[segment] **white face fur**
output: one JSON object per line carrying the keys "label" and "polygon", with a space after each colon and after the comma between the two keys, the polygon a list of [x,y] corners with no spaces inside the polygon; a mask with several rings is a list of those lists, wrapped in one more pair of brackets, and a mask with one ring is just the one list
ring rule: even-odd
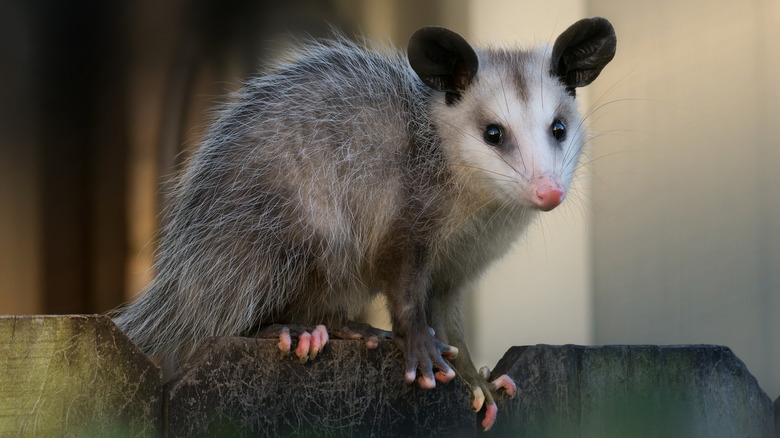
{"label": "white face fur", "polygon": [[[567,192],[582,146],[582,123],[576,102],[560,81],[549,73],[549,48],[530,52],[494,50],[478,53],[480,66],[477,74],[458,102],[451,105],[440,104],[433,112],[449,162],[454,164],[453,171],[472,188],[479,188],[479,196],[485,200],[491,199],[505,205],[514,205],[518,203],[548,211],[558,205]],[[546,199],[552,195],[556,200]]]}

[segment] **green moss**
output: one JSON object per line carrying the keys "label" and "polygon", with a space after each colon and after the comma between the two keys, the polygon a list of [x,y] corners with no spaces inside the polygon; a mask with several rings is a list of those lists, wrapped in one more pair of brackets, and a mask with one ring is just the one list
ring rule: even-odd
{"label": "green moss", "polygon": [[159,373],[140,353],[133,349],[108,319],[96,316],[41,316],[37,317],[0,317],[0,375],[6,376],[0,383],[0,435],[27,436],[100,436],[147,435],[161,427],[161,389]]}

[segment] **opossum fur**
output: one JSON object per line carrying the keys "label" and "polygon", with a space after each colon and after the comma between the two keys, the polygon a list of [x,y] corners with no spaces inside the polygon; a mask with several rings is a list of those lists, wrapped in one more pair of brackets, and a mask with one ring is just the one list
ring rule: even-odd
{"label": "opossum fur", "polygon": [[[387,294],[394,336],[402,340],[427,336],[433,326],[437,339],[461,349],[461,365],[453,362],[459,373],[475,375],[462,337],[462,291],[504,253],[542,206],[537,195],[544,190],[565,194],[582,147],[583,128],[573,89],[590,83],[614,53],[614,34],[607,20],[596,18],[579,21],[561,36],[555,46],[531,50],[500,48],[474,49],[457,72],[455,80],[411,64],[403,51],[366,48],[343,39],[309,44],[273,70],[254,79],[221,112],[178,181],[156,255],[155,276],[141,297],[121,310],[115,320],[118,326],[149,355],[172,369],[202,341],[213,336],[247,335],[271,323],[325,324],[334,328],[358,317],[377,292]],[[425,57],[430,44],[448,51],[449,38],[460,38],[444,28],[424,28],[414,55]],[[550,131],[555,122],[565,125],[566,136],[560,141]],[[459,39],[455,51],[468,52],[472,48]],[[502,128],[489,134],[500,143],[487,143],[489,126]]]}

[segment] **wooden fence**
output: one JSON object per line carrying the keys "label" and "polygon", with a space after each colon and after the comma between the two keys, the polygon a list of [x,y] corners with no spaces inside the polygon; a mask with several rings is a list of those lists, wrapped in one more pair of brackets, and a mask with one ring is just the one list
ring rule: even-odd
{"label": "wooden fence", "polygon": [[428,391],[402,383],[403,359],[392,341],[383,341],[377,350],[367,350],[361,341],[332,340],[315,361],[300,365],[294,357],[280,358],[274,341],[250,338],[215,338],[204,344],[174,379],[163,386],[160,371],[107,318],[98,315],[72,315],[64,316],[0,316],[0,436],[44,436],[110,437],[151,436],[186,437],[208,436],[353,437],[461,436],[540,437],[777,437],[776,412],[780,399],[773,404],[741,361],[727,347],[703,345],[669,346],[532,346],[511,348],[494,368],[494,374],[508,373],[518,385],[517,397],[498,397],[499,412],[495,427],[488,433],[480,432],[480,417],[471,410],[466,385],[457,379]]}

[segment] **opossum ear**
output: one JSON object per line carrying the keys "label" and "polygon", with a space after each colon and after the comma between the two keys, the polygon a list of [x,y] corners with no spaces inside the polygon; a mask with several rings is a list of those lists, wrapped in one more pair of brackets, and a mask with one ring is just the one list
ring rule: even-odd
{"label": "opossum ear", "polygon": [[470,83],[478,71],[478,59],[476,53],[465,39],[457,33],[443,27],[430,26],[421,28],[413,34],[408,45],[408,59],[411,66],[424,83],[435,90],[447,92],[449,101],[450,94],[459,95]]}
{"label": "opossum ear", "polygon": [[552,49],[551,66],[551,72],[558,77],[566,86],[570,94],[574,95],[574,89],[590,84],[600,73],[603,68],[613,59],[616,49],[616,37],[614,29],[609,21],[600,17],[595,17],[579,20],[562,33],[557,39]]}

